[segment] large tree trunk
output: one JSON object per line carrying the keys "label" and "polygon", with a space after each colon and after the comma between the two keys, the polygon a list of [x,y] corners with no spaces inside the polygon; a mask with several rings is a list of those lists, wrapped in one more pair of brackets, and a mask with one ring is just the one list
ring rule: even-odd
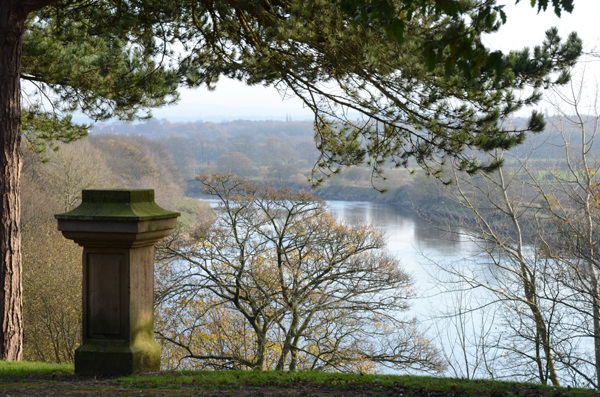
{"label": "large tree trunk", "polygon": [[20,188],[20,176],[22,165],[22,155],[20,151],[21,130],[20,125],[20,76],[22,43],[24,30],[25,12],[13,1],[1,0],[0,5],[0,286],[0,308],[1,312],[0,337],[0,359],[9,360],[21,360],[23,355],[22,285],[21,275]]}
{"label": "large tree trunk", "polygon": [[25,21],[29,13],[53,3],[58,0],[0,0],[0,284],[1,288],[0,293],[0,359],[9,360],[21,360],[23,356],[22,284],[21,255],[21,239],[20,220],[21,216],[20,195],[20,180],[22,164],[22,155],[20,150],[21,134],[20,80],[22,51]]}

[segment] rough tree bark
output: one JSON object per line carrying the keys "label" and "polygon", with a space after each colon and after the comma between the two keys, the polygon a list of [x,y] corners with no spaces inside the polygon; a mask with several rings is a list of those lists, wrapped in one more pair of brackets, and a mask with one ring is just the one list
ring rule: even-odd
{"label": "rough tree bark", "polygon": [[20,150],[21,134],[20,118],[21,114],[20,97],[20,80],[22,48],[25,20],[30,12],[55,2],[57,0],[1,0],[0,5],[0,283],[1,287],[0,294],[0,359],[9,360],[21,360],[23,356],[22,286],[21,274],[20,181],[22,162],[22,155]]}

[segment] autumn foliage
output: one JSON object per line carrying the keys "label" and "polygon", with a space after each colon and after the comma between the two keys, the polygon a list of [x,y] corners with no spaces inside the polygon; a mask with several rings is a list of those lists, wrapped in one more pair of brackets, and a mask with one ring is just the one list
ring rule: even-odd
{"label": "autumn foliage", "polygon": [[205,234],[168,241],[161,249],[162,260],[157,275],[158,282],[156,295],[157,333],[163,343],[164,365],[171,368],[248,369],[374,371],[382,366],[436,371],[442,368],[437,352],[413,320],[403,314],[413,293],[410,278],[384,248],[385,240],[379,231],[368,225],[339,223],[326,213],[326,205],[307,193],[282,190],[245,182],[235,177],[214,175],[198,177],[206,192],[220,199],[217,220]]}

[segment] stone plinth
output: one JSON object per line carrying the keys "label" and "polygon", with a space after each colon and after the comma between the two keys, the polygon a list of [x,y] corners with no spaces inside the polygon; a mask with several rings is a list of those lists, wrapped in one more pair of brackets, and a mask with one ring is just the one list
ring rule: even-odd
{"label": "stone plinth", "polygon": [[83,272],[82,295],[83,311],[82,344],[75,352],[75,373],[82,375],[124,375],[137,372],[158,370],[160,366],[160,346],[154,339],[153,288],[154,260],[154,244],[160,239],[170,234],[175,226],[179,213],[165,210],[154,203],[154,190],[83,190],[82,204],[72,211],[56,215],[59,229],[66,238],[73,240],[83,247]]}

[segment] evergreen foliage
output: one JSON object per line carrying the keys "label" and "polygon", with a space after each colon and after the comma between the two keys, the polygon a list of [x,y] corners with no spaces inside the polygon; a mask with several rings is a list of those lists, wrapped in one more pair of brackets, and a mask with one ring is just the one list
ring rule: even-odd
{"label": "evergreen foliage", "polygon": [[[569,68],[574,65],[581,51],[581,42],[574,32],[562,43],[556,29],[548,30],[545,42],[532,50],[526,49],[505,54],[487,49],[481,41],[481,35],[499,30],[505,19],[501,7],[492,2],[455,1],[447,12],[438,5],[446,2],[400,2],[372,1],[384,7],[372,16],[362,2],[343,2],[340,8],[325,0],[314,0],[309,2],[283,1],[251,5],[241,2],[230,5],[206,1],[195,1],[192,8],[195,30],[188,30],[189,55],[184,61],[187,85],[212,84],[222,75],[243,80],[251,84],[268,83],[299,96],[315,114],[316,142],[322,155],[315,171],[330,175],[346,165],[371,164],[377,174],[389,159],[397,166],[405,166],[412,157],[431,172],[438,173],[447,156],[460,158],[460,167],[470,172],[495,169],[498,163],[484,164],[468,154],[467,149],[489,150],[514,146],[523,141],[526,131],[542,131],[544,124],[541,115],[533,111],[528,128],[513,129],[502,124],[503,120],[521,108],[539,102],[542,88],[569,81]],[[401,39],[390,40],[380,20],[390,14],[392,21],[402,19]],[[348,11],[354,7],[358,14],[351,16]]]}
{"label": "evergreen foliage", "polygon": [[114,117],[125,120],[150,117],[150,109],[173,102],[179,97],[176,91],[178,84],[175,63],[170,62],[171,52],[167,43],[173,35],[164,24],[167,13],[173,11],[163,9],[163,5],[144,2],[110,2],[100,1],[80,2],[59,2],[30,15],[26,22],[23,50],[21,79],[29,83],[25,85],[25,96],[22,128],[30,147],[39,152],[44,152],[48,143],[57,141],[66,142],[82,138],[87,134],[88,126],[74,123],[71,114],[76,111],[82,112],[94,121],[104,120]]}

